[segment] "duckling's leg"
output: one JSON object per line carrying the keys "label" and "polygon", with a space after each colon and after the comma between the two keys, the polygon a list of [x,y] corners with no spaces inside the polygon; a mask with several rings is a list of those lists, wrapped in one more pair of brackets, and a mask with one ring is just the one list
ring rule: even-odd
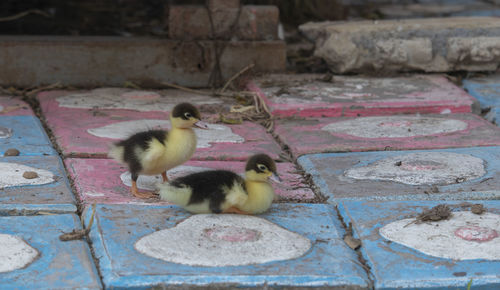
{"label": "duckling's leg", "polygon": [[136,173],[132,173],[131,176],[132,181],[131,184],[131,192],[135,197],[140,198],[150,198],[157,197],[152,193],[143,193],[138,190],[136,182],[138,178],[138,174]]}
{"label": "duckling's leg", "polygon": [[161,173],[163,181],[164,182],[168,182],[168,178],[166,172],[167,171],[165,171]]}
{"label": "duckling's leg", "polygon": [[230,213],[239,214],[250,215],[252,214],[241,210],[236,207],[232,206],[234,207],[231,207],[225,210],[224,213]]}

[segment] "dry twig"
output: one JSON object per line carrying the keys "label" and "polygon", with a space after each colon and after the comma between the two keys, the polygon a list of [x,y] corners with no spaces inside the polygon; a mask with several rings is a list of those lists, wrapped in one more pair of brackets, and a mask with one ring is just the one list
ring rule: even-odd
{"label": "dry twig", "polygon": [[21,18],[26,16],[30,14],[36,14],[41,15],[48,18],[51,18],[52,16],[46,12],[43,11],[38,9],[31,9],[26,11],[10,16],[0,18],[0,22],[4,22],[13,21]]}

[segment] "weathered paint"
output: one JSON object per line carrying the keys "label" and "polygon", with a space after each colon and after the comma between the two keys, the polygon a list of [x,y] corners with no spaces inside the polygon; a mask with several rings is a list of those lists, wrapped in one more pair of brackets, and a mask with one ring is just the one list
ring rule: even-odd
{"label": "weathered paint", "polygon": [[489,110],[485,117],[488,120],[500,125],[500,75],[495,75],[481,77],[477,77],[469,79],[464,80],[463,83],[464,88],[474,97],[479,101],[480,106],[482,110]]}
{"label": "weathered paint", "polygon": [[[57,91],[55,92],[44,92],[38,95],[42,109],[59,145],[65,156],[78,157],[106,157],[110,145],[116,139],[98,137],[91,134],[87,131],[115,123],[148,119],[157,120],[168,120],[168,112],[154,111],[145,112],[119,109],[76,109],[60,107],[56,100],[57,97],[67,94],[67,92]],[[278,159],[281,148],[262,126],[249,122],[243,122],[242,124],[226,125],[216,128],[222,128],[226,135],[231,137],[231,142],[211,143],[211,147],[197,149],[192,159],[197,160],[244,160],[256,152],[265,152],[273,158]],[[200,106],[202,118],[213,117],[209,112],[213,112],[214,108],[204,110],[204,106]],[[233,143],[241,137],[246,141],[240,143]],[[220,108],[229,104],[214,105]],[[175,103],[187,101],[181,98]],[[232,134],[228,134],[227,128],[231,128]],[[208,130],[202,134],[210,134]]]}
{"label": "weathered paint", "polygon": [[0,137],[0,150],[0,156],[4,155],[5,151],[11,148],[15,148],[19,150],[21,156],[40,155],[57,155],[56,151],[52,148],[51,143],[44,130],[39,120],[34,116],[4,116],[0,115]]}
{"label": "weathered paint", "polygon": [[302,156],[298,160],[299,164],[312,176],[313,181],[319,188],[321,193],[329,198],[329,203],[336,203],[342,200],[437,200],[460,199],[495,199],[500,197],[500,147],[473,147],[467,148],[415,151],[391,151],[348,153],[315,154]]}
{"label": "weathered paint", "polygon": [[273,115],[284,117],[292,116],[313,117],[367,116],[418,113],[426,114],[431,113],[443,114],[452,113],[468,113],[472,111],[474,99],[443,76],[435,75],[413,75],[409,77],[383,78],[343,76],[333,76],[332,81],[322,81],[325,75],[305,74],[294,74],[290,75],[266,75],[251,82],[247,86],[250,90],[255,91],[262,96],[271,110]]}
{"label": "weathered paint", "polygon": [[16,270],[21,269],[33,262],[38,255],[37,250],[33,248],[23,240],[17,236],[5,234],[0,234],[0,273],[13,271]]}
{"label": "weathered paint", "polygon": [[[33,185],[41,185],[51,183],[55,181],[54,176],[51,172],[46,170],[32,167],[21,164],[4,162],[0,162],[0,189],[3,189],[9,187]],[[29,179],[23,176],[25,172],[36,172],[37,177]]]}
{"label": "weathered paint", "polygon": [[300,235],[282,228],[262,218],[243,215],[213,215],[195,215],[190,217],[171,228],[160,230],[139,239],[135,244],[136,250],[151,257],[173,263],[194,266],[218,267],[231,266],[240,266],[294,259],[303,256],[311,247],[311,241]]}
{"label": "weathered paint", "polygon": [[6,116],[29,115],[34,115],[33,111],[32,110],[28,104],[23,101],[18,97],[6,96],[0,96],[0,116]]}
{"label": "weathered paint", "polygon": [[500,215],[492,213],[484,213],[480,215],[475,214],[469,211],[453,212],[451,219],[435,222],[429,222],[417,224],[414,218],[403,219],[392,222],[386,225],[379,230],[381,236],[388,240],[399,243],[432,256],[455,260],[469,260],[474,259],[495,260],[500,261],[500,238],[498,238],[498,232],[500,232]]}
{"label": "weathered paint", "polygon": [[61,107],[69,108],[90,109],[96,108],[103,109],[125,109],[139,111],[171,111],[176,104],[188,100],[192,103],[197,105],[216,104],[223,104],[222,100],[208,95],[200,95],[178,90],[165,90],[156,92],[150,91],[144,91],[121,88],[100,88],[85,92],[70,92],[56,99]]}
{"label": "weathered paint", "polygon": [[[375,289],[394,289],[398,288],[411,289],[465,289],[468,283],[472,278],[472,288],[497,290],[500,286],[500,278],[497,273],[500,266],[500,260],[475,259],[471,260],[458,260],[433,256],[424,253],[419,249],[386,239],[381,235],[380,230],[391,223],[403,220],[410,217],[415,217],[423,211],[442,203],[442,201],[391,201],[377,202],[345,201],[340,204],[338,208],[345,222],[351,222],[353,226],[355,237],[360,238],[362,242],[361,252],[371,270],[374,279]],[[446,225],[448,221],[437,222],[408,225],[404,233],[411,236],[404,239],[411,239],[424,234],[416,228],[429,229],[429,225],[437,225],[432,231],[440,234],[431,236],[426,235],[427,239],[421,239],[422,243],[431,248],[451,247],[450,251],[460,252],[460,248],[453,248],[453,244],[443,244],[441,235],[448,235],[450,230],[446,227],[440,231],[441,225]],[[500,201],[470,201],[470,203],[482,203],[489,214],[484,216],[486,220],[500,213]],[[458,225],[466,224],[467,218],[455,212],[451,220]],[[481,247],[477,241],[463,241],[472,249],[471,244]],[[459,205],[464,201],[444,202],[449,205]],[[481,215],[474,219],[478,226],[482,224]],[[499,247],[497,246],[491,253],[490,257],[497,255]],[[465,210],[457,207],[456,212]],[[498,224],[498,216],[494,222]],[[497,237],[489,242],[497,241]]]}
{"label": "weathered paint", "polygon": [[81,229],[80,220],[76,215],[69,214],[61,215],[20,216],[10,217],[0,217],[0,234],[14,236],[23,240],[38,252],[35,260],[23,268],[6,272],[0,273],[1,287],[7,289],[20,289],[24,288],[35,289],[74,289],[78,288],[91,289],[101,288],[101,284],[87,244],[82,240],[63,242],[58,239],[63,232],[70,232],[74,229]]}
{"label": "weathered paint", "polygon": [[[379,117],[388,119],[389,128],[384,130],[388,136],[374,135],[368,130],[361,128],[365,133],[366,137],[354,136],[352,132],[338,133],[322,130],[325,126],[332,128],[343,122],[362,122],[363,119],[373,117],[349,118],[324,118],[304,120],[281,119],[276,121],[275,132],[283,142],[288,145],[292,153],[297,157],[304,154],[328,152],[338,152],[390,150],[434,149],[456,147],[489,146],[500,145],[500,129],[483,119],[473,114],[453,114],[449,115],[425,115],[409,123],[418,123],[422,122],[424,126],[435,126],[435,121],[428,122],[429,118],[438,119],[456,124],[466,123],[466,128],[458,130],[464,126],[457,127],[458,132],[453,130],[435,134],[400,137],[389,137],[398,125],[406,126],[406,130],[411,129],[408,122],[408,116],[401,116]],[[382,127],[384,123],[379,120],[378,124]]]}
{"label": "weathered paint", "polygon": [[385,180],[398,182],[413,185],[432,185],[437,184],[442,185],[460,183],[469,180],[481,177],[485,174],[484,166],[485,160],[465,154],[460,154],[449,152],[419,152],[382,159],[364,166],[360,166],[349,169],[344,172],[345,177],[363,180]]}
{"label": "weathered paint", "polygon": [[[127,171],[127,168],[110,159],[90,159],[68,158],[65,161],[69,174],[74,181],[75,186],[79,200],[87,204],[98,203],[124,204],[128,203],[139,204],[149,203],[162,204],[167,204],[157,199],[150,199],[146,200],[134,198],[130,192],[130,175]],[[277,163],[278,171],[283,181],[281,184],[272,183],[277,195],[283,199],[304,200],[302,201],[312,200],[315,196],[311,189],[307,185],[303,178],[292,163]],[[243,175],[245,163],[236,161],[190,161],[167,172],[170,180],[186,174],[208,169],[223,169],[233,171]],[[140,175],[138,181],[138,187],[147,190],[152,190],[155,183],[161,181],[161,176],[144,176]]]}
{"label": "weathered paint", "polygon": [[459,120],[438,118],[419,116],[381,116],[377,117],[368,117],[352,119],[329,124],[320,129],[326,131],[333,133],[344,134],[364,138],[400,138],[450,133],[467,129],[467,123]]}
{"label": "weathered paint", "polygon": [[[342,242],[342,235],[339,231],[340,225],[334,210],[328,206],[316,204],[280,204],[272,207],[268,213],[260,217],[286,230],[293,232],[310,240],[312,244],[311,249],[301,256],[294,259],[241,266],[206,267],[185,265],[168,262],[142,254],[135,249],[134,245],[143,237],[167,229],[171,229],[191,216],[178,207],[172,206],[104,205],[97,205],[96,218],[90,234],[105,286],[109,288],[135,287],[143,289],[155,286],[159,287],[174,288],[182,286],[188,288],[197,286],[202,287],[226,288],[243,287],[315,287],[322,288],[343,287],[368,287],[367,275],[357,261],[356,254]],[[246,233],[242,239],[252,239],[251,234]],[[87,209],[84,213],[88,220],[91,211]],[[220,237],[226,234],[218,232],[213,234]],[[240,227],[247,226],[243,223]]]}
{"label": "weathered paint", "polygon": [[[0,201],[4,207],[8,204],[16,204],[37,205],[41,206],[46,205],[60,205],[61,209],[66,209],[71,208],[73,213],[75,206],[75,200],[72,193],[61,161],[58,156],[18,156],[10,157],[0,158],[2,169],[0,174],[3,186],[8,186],[0,190]],[[30,168],[36,168],[35,172],[39,173],[39,178],[31,179],[26,179],[22,176],[25,170],[33,170]],[[13,172],[16,178],[5,181],[4,178],[10,176]],[[21,182],[21,184],[11,184],[17,181]],[[8,173],[2,170],[8,170]]]}
{"label": "weathered paint", "polygon": [[[144,120],[137,120],[113,123],[102,127],[88,129],[87,132],[97,137],[113,139],[125,139],[137,132],[153,129],[170,129],[171,127],[170,121],[162,120],[142,119]],[[231,128],[225,125],[217,124],[208,124],[208,129],[194,129],[197,137],[197,148],[210,148],[215,143],[244,143],[244,138],[232,132]]]}

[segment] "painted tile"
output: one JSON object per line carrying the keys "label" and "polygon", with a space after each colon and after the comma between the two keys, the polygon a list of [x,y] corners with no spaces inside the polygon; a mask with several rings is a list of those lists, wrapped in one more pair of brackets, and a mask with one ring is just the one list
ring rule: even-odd
{"label": "painted tile", "polygon": [[33,111],[27,103],[23,101],[18,97],[6,96],[0,96],[0,116],[6,116],[29,115],[34,115]]}
{"label": "painted tile", "polygon": [[275,131],[283,143],[287,144],[295,156],[312,153],[393,150],[434,149],[456,147],[489,146],[500,145],[500,129],[478,116],[471,114],[431,115],[405,115],[345,118],[291,119],[276,120]]}
{"label": "painted tile", "polygon": [[0,209],[18,211],[27,206],[25,210],[30,211],[30,206],[41,211],[58,212],[65,211],[76,212],[75,200],[71,191],[62,162],[58,156],[19,156],[15,157],[0,157]]}
{"label": "painted tile", "polygon": [[[94,203],[127,204],[168,204],[158,199],[150,199],[146,200],[133,197],[130,192],[130,174],[125,167],[112,160],[106,159],[90,159],[68,158],[65,163],[70,175],[74,182],[78,197],[83,202],[89,204]],[[291,200],[310,201],[316,197],[292,163],[277,163],[279,173],[283,181],[281,184],[273,184],[276,193],[280,200]],[[182,176],[189,173],[213,169],[221,169],[230,170],[243,175],[245,164],[244,162],[231,161],[190,161],[167,172],[170,179]],[[161,176],[152,176],[140,175],[138,181],[138,187],[144,191],[155,191],[154,183],[162,181]]]}
{"label": "painted tile", "polygon": [[[109,288],[132,287],[147,288],[152,286],[171,287],[218,287],[222,288],[247,287],[319,287],[367,287],[366,274],[357,261],[356,254],[347,247],[341,239],[340,226],[333,208],[316,204],[280,204],[272,207],[269,213],[259,216],[229,215],[189,215],[178,207],[172,206],[105,205],[97,205],[96,220],[90,233],[105,286]],[[167,254],[173,251],[177,252],[174,256]]]}
{"label": "painted tile", "polygon": [[[153,128],[170,128],[170,121],[167,121],[169,112],[160,110],[170,110],[175,104],[185,101],[188,96],[180,95],[174,98],[156,97],[143,103],[138,103],[135,110],[125,102],[114,103],[115,98],[103,98],[106,102],[93,98],[89,104],[80,102],[86,100],[82,97],[67,97],[68,92],[45,92],[38,96],[42,109],[59,145],[66,156],[75,157],[106,157],[110,144],[131,135],[136,132]],[[244,160],[255,152],[266,152],[272,157],[277,159],[280,152],[280,147],[262,126],[249,122],[245,122],[241,124],[230,125],[222,124],[209,124],[210,130],[195,129],[198,139],[198,148],[193,158],[197,160]],[[228,105],[224,103],[211,104],[220,101],[218,98],[208,98],[208,104],[199,106],[202,114],[202,118],[213,118],[214,114]],[[189,96],[188,100],[194,103],[197,99]],[[158,100],[165,100],[165,103],[157,103]],[[72,99],[72,104],[67,100]]]}
{"label": "painted tile", "polygon": [[458,113],[471,113],[474,99],[461,89],[450,82],[444,76],[436,75],[413,75],[409,77],[382,78],[343,76],[333,76],[330,81],[324,81],[325,76],[316,74],[297,74],[289,75],[280,74],[276,75],[267,75],[248,84],[249,89],[258,92],[264,99],[274,115],[284,117],[292,116],[307,117],[341,117],[385,115],[417,113],[435,113],[439,114]]}
{"label": "painted tile", "polygon": [[302,156],[298,160],[300,165],[310,174],[323,195],[329,197],[328,202],[335,203],[344,200],[439,200],[462,199],[500,199],[500,147],[473,147],[466,148],[418,151],[388,151],[345,153],[314,154]]}
{"label": "painted tile", "polygon": [[11,148],[16,149],[20,152],[19,156],[48,155],[57,155],[56,151],[52,148],[51,143],[44,130],[39,120],[34,116],[0,116],[0,156],[4,156],[6,150],[11,149]]}
{"label": "painted tile", "polygon": [[491,75],[493,76],[480,77],[463,80],[463,84],[464,88],[474,97],[478,100],[481,108],[483,111],[490,110],[485,116],[486,119],[500,126],[500,75]]}
{"label": "painted tile", "polygon": [[0,284],[3,289],[82,289],[97,289],[102,287],[87,244],[81,240],[63,242],[58,239],[63,232],[70,232],[74,229],[80,229],[81,225],[78,216],[71,214],[62,215],[23,216],[5,217],[0,217],[0,260]]}
{"label": "painted tile", "polygon": [[486,212],[479,215],[470,212],[468,207],[459,207],[460,201],[444,203],[454,207],[451,217],[447,220],[415,223],[415,217],[422,212],[444,202],[420,201],[393,201],[375,202],[347,201],[340,204],[339,209],[345,222],[351,222],[356,236],[362,240],[361,251],[371,269],[375,284],[375,289],[465,289],[472,278],[472,289],[500,289],[500,279],[498,272],[500,261],[500,201],[470,201],[470,203],[480,203],[486,208]]}

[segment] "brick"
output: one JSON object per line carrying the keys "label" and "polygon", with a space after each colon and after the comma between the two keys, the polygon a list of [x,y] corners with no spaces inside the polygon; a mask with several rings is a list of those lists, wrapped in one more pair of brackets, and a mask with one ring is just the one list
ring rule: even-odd
{"label": "brick", "polygon": [[[244,288],[260,288],[265,287],[289,289],[313,288],[318,289],[367,289],[369,285],[366,273],[358,261],[355,253],[342,240],[342,232],[334,207],[318,204],[280,204],[272,207],[268,213],[257,216],[233,215],[191,215],[178,207],[169,206],[113,205],[97,205],[96,216],[90,235],[105,287],[110,288],[149,288],[154,286],[168,289],[187,288],[233,289],[237,286]],[[91,213],[88,209],[85,213],[86,221]],[[175,255],[168,255],[171,250],[177,251]],[[161,246],[175,244],[175,248]],[[308,239],[311,247],[306,252]]]}
{"label": "brick", "polygon": [[16,149],[20,152],[19,156],[30,156],[57,155],[57,152],[53,149],[50,141],[37,117],[33,115],[5,116],[0,114],[0,156],[4,156],[5,152],[9,149]]}
{"label": "brick", "polygon": [[345,117],[334,118],[296,119],[280,119],[275,122],[275,132],[284,144],[288,145],[293,155],[297,157],[304,154],[335,152],[400,150],[431,149],[437,149],[459,147],[490,146],[500,146],[500,128],[473,114],[451,114],[445,115],[428,114],[424,115],[405,115],[383,116],[351,118]]}
{"label": "brick", "polygon": [[34,115],[33,111],[27,103],[23,101],[18,97],[6,96],[0,96],[0,116],[7,116],[30,115]]}
{"label": "brick", "polygon": [[335,203],[346,200],[444,200],[477,199],[500,199],[500,147],[492,147],[480,147],[418,151],[387,151],[315,154],[301,156],[298,160],[300,165],[310,174],[323,195],[328,197],[328,202]]}
{"label": "brick", "polygon": [[[0,238],[2,246],[0,253],[2,259],[1,268],[11,265],[14,261],[21,262],[16,267],[0,272],[0,283],[4,289],[19,289],[23,288],[34,289],[102,289],[101,282],[91,255],[89,247],[85,240],[61,241],[58,237],[63,233],[68,233],[76,229],[81,229],[81,223],[77,215],[71,214],[54,215],[50,214],[35,216],[0,216]],[[36,254],[33,261],[27,254]],[[16,243],[4,244],[10,240]],[[25,251],[20,250],[22,244]]]}
{"label": "brick", "polygon": [[310,39],[316,42],[315,55],[324,59],[332,70],[337,73],[356,72],[362,72],[368,69],[388,71],[409,71],[420,70],[428,72],[441,72],[461,70],[478,71],[496,70],[500,63],[500,57],[498,53],[498,47],[500,32],[500,19],[492,17],[453,17],[451,18],[412,19],[403,20],[335,22],[310,23],[300,26],[300,30]]}
{"label": "brick", "polygon": [[234,9],[239,8],[240,4],[240,0],[208,0],[207,3],[207,7],[212,10],[219,9]]}
{"label": "brick", "polygon": [[213,36],[207,8],[202,6],[186,5],[184,6],[171,6],[169,12],[169,37],[173,39],[191,40],[196,39],[212,39],[214,35],[216,39],[247,40],[251,40],[255,41],[264,40],[270,41],[277,40],[277,35],[279,19],[279,11],[277,7],[273,6],[242,6],[241,12],[233,35],[230,31],[238,16],[238,8],[218,9],[212,11],[212,18],[214,26],[214,34]]}
{"label": "brick", "polygon": [[[0,56],[0,86],[12,85],[26,87],[52,84],[58,81],[67,85],[93,87],[102,85],[122,87],[125,81],[132,81],[159,85],[162,82],[176,83],[184,86],[201,87],[208,86],[211,73],[215,65],[215,43],[210,41],[183,41],[143,38],[107,37],[66,37],[6,36],[0,38],[0,49],[4,52]],[[232,42],[228,41],[221,57],[222,78],[228,79],[250,63],[255,63],[254,70],[258,72],[284,71],[286,62],[286,47],[283,41]]]}
{"label": "brick", "polygon": [[[472,279],[472,288],[493,290],[500,288],[500,278],[497,274],[500,266],[500,235],[500,226],[498,222],[500,218],[500,201],[466,201],[451,202],[435,201],[391,201],[369,202],[364,201],[342,202],[338,207],[343,219],[352,223],[355,237],[361,239],[362,245],[360,252],[370,266],[370,270],[374,283],[374,289],[454,289],[465,288]],[[415,217],[424,211],[439,204],[446,204],[453,209],[452,216],[445,220],[415,223]],[[463,202],[470,204],[482,204],[487,211],[480,215],[471,213],[470,208],[464,206]]]}
{"label": "brick", "polygon": [[274,116],[285,117],[293,116],[306,117],[330,117],[353,116],[389,115],[415,113],[438,113],[442,114],[453,113],[479,113],[477,101],[461,89],[442,76],[432,75],[413,75],[409,77],[378,78],[372,77],[333,76],[329,81],[324,80],[324,75],[316,74],[268,74],[253,80],[247,84],[247,88],[260,94],[270,109]]}
{"label": "brick", "polygon": [[500,126],[500,75],[495,75],[481,77],[477,77],[469,79],[464,80],[463,83],[464,88],[474,97],[479,101],[480,106],[483,111],[488,112],[485,116],[486,119]]}

